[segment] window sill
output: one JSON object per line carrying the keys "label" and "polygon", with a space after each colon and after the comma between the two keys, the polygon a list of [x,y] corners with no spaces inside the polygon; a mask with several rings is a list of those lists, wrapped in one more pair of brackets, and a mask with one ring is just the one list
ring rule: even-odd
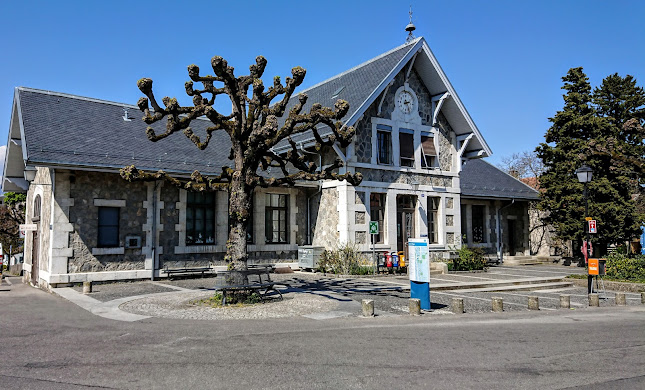
{"label": "window sill", "polygon": [[125,248],[123,247],[100,247],[98,248],[92,248],[92,255],[120,255],[124,254]]}

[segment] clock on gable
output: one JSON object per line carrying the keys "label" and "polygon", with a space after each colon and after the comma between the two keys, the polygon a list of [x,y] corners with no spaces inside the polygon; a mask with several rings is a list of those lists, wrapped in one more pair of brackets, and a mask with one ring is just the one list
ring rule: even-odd
{"label": "clock on gable", "polygon": [[416,100],[411,91],[404,89],[398,93],[398,95],[396,98],[396,103],[399,110],[404,114],[410,114],[415,110],[416,106]]}

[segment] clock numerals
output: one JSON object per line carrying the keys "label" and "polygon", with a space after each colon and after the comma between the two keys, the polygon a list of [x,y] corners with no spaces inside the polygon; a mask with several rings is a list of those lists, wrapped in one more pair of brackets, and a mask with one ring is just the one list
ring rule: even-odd
{"label": "clock numerals", "polygon": [[408,114],[412,112],[413,108],[413,99],[412,95],[408,92],[402,92],[399,96],[397,103],[399,110],[405,114]]}

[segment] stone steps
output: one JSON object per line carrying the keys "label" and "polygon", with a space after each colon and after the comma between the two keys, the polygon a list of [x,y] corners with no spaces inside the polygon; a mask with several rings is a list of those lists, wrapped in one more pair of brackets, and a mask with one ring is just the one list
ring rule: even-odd
{"label": "stone steps", "polygon": [[569,282],[553,282],[549,283],[537,283],[522,285],[502,286],[492,287],[488,287],[465,289],[459,289],[459,292],[490,292],[513,291],[533,290],[540,289],[538,290],[555,289],[573,287],[573,283]]}
{"label": "stone steps", "polygon": [[542,285],[550,283],[568,283],[568,286],[573,285],[569,282],[563,282],[563,277],[537,277],[535,278],[528,278],[505,280],[495,280],[476,282],[444,283],[433,283],[431,277],[430,286],[431,290],[454,290],[477,289],[490,289],[487,291],[499,291],[494,289],[502,287],[511,287],[506,290],[519,289],[525,289],[529,286],[528,288],[539,288],[533,285]]}
{"label": "stone steps", "polygon": [[523,256],[510,256],[508,257],[504,257],[503,261],[503,265],[508,266],[533,265],[544,264],[553,264],[554,259],[547,257]]}

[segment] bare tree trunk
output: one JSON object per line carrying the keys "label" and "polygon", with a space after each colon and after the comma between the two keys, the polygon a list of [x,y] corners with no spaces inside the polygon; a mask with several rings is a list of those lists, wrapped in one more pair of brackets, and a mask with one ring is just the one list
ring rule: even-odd
{"label": "bare tree trunk", "polygon": [[248,258],[247,249],[247,238],[248,224],[252,210],[251,200],[252,196],[252,189],[246,182],[246,176],[241,169],[235,172],[232,176],[229,188],[229,235],[227,243],[227,252],[225,257],[230,271],[230,279],[226,283],[243,284],[248,283],[248,277],[242,272],[247,270],[247,262]]}

